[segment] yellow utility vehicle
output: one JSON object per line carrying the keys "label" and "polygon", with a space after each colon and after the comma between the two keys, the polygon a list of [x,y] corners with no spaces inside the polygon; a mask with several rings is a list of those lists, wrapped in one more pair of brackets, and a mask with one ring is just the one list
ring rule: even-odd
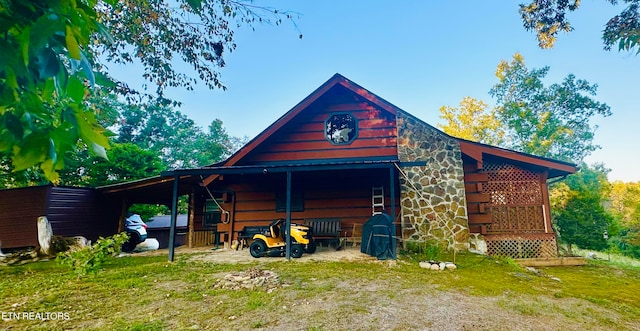
{"label": "yellow utility vehicle", "polygon": [[[284,256],[286,253],[286,232],[282,231],[286,228],[285,220],[279,219],[272,222],[268,227],[264,227],[264,231],[254,234],[252,238],[253,240],[249,247],[250,253],[254,258],[266,256]],[[308,226],[291,224],[290,230],[291,238],[291,257],[300,258],[304,252],[310,253],[314,253],[316,249],[316,244],[313,240],[311,230]]]}

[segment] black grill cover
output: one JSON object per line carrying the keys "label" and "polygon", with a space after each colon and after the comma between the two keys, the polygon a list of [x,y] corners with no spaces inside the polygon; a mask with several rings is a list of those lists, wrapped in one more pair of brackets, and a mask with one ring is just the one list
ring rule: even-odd
{"label": "black grill cover", "polygon": [[376,257],[380,260],[392,259],[396,259],[396,248],[394,234],[394,227],[392,218],[387,214],[382,214],[374,215],[363,225],[362,236],[361,252]]}

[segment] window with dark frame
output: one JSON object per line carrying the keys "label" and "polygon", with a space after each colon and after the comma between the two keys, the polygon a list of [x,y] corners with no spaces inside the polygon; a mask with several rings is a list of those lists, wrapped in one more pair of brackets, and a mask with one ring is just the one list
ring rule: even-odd
{"label": "window with dark frame", "polygon": [[[304,196],[302,190],[292,189],[291,198],[291,212],[298,211],[304,211]],[[286,212],[286,189],[282,189],[276,192],[276,212]]]}
{"label": "window with dark frame", "polygon": [[213,227],[217,225],[217,224],[221,222],[221,215],[222,213],[218,205],[218,204],[222,202],[222,199],[216,199],[216,202],[212,199],[206,199],[205,202],[204,208],[203,227]]}

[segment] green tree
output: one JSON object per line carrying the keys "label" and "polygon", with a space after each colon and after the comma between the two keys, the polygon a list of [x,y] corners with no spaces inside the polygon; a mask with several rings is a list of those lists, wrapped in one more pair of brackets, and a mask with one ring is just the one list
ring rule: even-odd
{"label": "green tree", "polygon": [[[604,208],[604,199],[609,193],[610,188],[607,178],[607,171],[603,165],[588,166],[583,164],[578,172],[569,176],[561,186],[552,188],[550,192],[550,197],[552,205],[553,220],[561,242],[566,244],[568,252],[572,256],[572,247],[575,245],[582,248],[600,250],[607,248],[607,242],[603,235],[605,231],[610,231],[615,226],[613,217]],[[563,191],[559,195],[558,191]]]}
{"label": "green tree", "polygon": [[558,232],[560,241],[566,244],[570,255],[573,255],[572,250],[573,245],[587,249],[602,250],[607,248],[607,243],[603,236],[604,232],[608,229],[611,216],[606,213],[600,202],[600,197],[593,192],[582,190],[571,196],[564,209],[557,211],[554,216],[555,225]]}
{"label": "green tree", "polygon": [[225,129],[221,120],[215,119],[209,124],[207,133],[196,142],[194,150],[198,151],[195,162],[197,166],[204,166],[219,162],[230,156],[234,152],[246,143],[246,140],[230,136]]}
{"label": "green tree", "polygon": [[[109,77],[107,67],[100,60],[110,63],[140,63],[144,70],[144,78],[157,87],[156,92],[161,100],[165,87],[183,87],[191,90],[196,81],[202,81],[210,88],[224,88],[219,78],[219,69],[225,65],[223,55],[236,47],[233,29],[242,24],[252,26],[256,22],[268,21],[278,24],[284,19],[292,19],[290,14],[254,5],[250,2],[226,0],[179,0],[175,1],[117,0],[0,0],[0,84],[0,155],[11,161],[11,171],[21,171],[36,165],[41,168],[46,178],[55,182],[58,178],[58,171],[64,167],[64,155],[82,141],[94,155],[105,157],[109,142],[104,128],[99,125],[90,98],[94,91],[101,89],[126,95],[132,101],[138,93],[121,82],[116,82]],[[176,69],[177,63],[189,65],[194,72],[183,72]]]}
{"label": "green tree", "polygon": [[108,159],[95,156],[90,156],[87,150],[78,152],[75,158],[69,159],[68,164],[61,172],[61,184],[72,186],[81,186],[94,187],[141,179],[153,176],[158,174],[165,169],[155,152],[143,149],[134,144],[128,143],[114,143],[108,152]]}
{"label": "green tree", "polygon": [[611,184],[611,191],[609,197],[609,209],[614,216],[618,221],[619,227],[612,237],[612,242],[620,253],[636,258],[640,258],[640,183],[627,183],[620,181],[616,181]]}
{"label": "green tree", "polygon": [[117,130],[117,142],[127,142],[135,144],[143,149],[155,152],[160,158],[166,167],[170,168],[187,167],[195,167],[207,165],[220,161],[231,153],[233,147],[231,138],[226,131],[221,120],[217,119],[210,124],[206,133],[190,119],[179,111],[167,106],[155,103],[124,107],[121,111],[120,124]]}
{"label": "green tree", "polygon": [[490,94],[497,99],[496,115],[506,128],[505,147],[540,156],[581,163],[584,158],[600,147],[592,143],[596,128],[590,125],[591,118],[597,115],[605,117],[611,115],[610,107],[593,99],[597,91],[597,86],[570,74],[560,83],[544,86],[542,79],[546,77],[550,67],[529,70],[525,65],[523,56],[516,52],[511,62],[501,61],[496,71],[499,82],[490,90]]}
{"label": "green tree", "polygon": [[[567,13],[579,10],[581,0],[533,0],[528,4],[521,4],[519,11],[522,17],[525,29],[536,32],[540,48],[553,48],[559,32],[569,32],[574,30],[567,17]],[[618,15],[613,17],[605,24],[602,37],[605,50],[610,50],[617,45],[619,51],[631,51],[636,49],[636,54],[640,53],[640,0],[605,0],[613,5],[625,2],[626,6]]]}
{"label": "green tree", "polygon": [[494,110],[488,111],[488,105],[482,101],[469,97],[465,97],[460,103],[458,108],[447,106],[440,107],[440,118],[444,120],[445,124],[436,125],[447,134],[460,138],[492,145],[501,145],[503,142],[504,132],[502,123],[497,118]]}
{"label": "green tree", "polygon": [[[108,152],[108,159],[93,156],[85,149],[72,154],[67,161],[64,169],[60,171],[60,184],[69,186],[96,187],[151,177],[157,175],[165,168],[155,152],[143,149],[133,143],[113,143]],[[139,214],[145,221],[154,216],[166,214],[170,211],[169,206],[150,204],[134,204],[128,208],[130,212]],[[187,209],[182,205],[182,212]]]}
{"label": "green tree", "polygon": [[627,183],[620,181],[614,181],[611,185],[611,192],[609,197],[610,205],[610,209],[613,214],[620,218],[624,225],[638,225],[640,228],[640,213],[638,213],[638,209],[640,206],[640,183]]}

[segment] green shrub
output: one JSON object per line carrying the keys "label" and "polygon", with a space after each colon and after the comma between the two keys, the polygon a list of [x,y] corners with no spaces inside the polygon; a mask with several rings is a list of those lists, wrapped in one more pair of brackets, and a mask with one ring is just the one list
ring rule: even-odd
{"label": "green shrub", "polygon": [[405,246],[406,253],[410,255],[417,255],[418,260],[436,260],[438,256],[446,250],[446,246],[439,242],[435,240],[429,240],[427,241],[406,241]]}
{"label": "green shrub", "polygon": [[73,250],[61,253],[59,253],[56,259],[59,263],[69,266],[74,270],[79,277],[92,273],[97,273],[97,271],[101,269],[105,261],[112,256],[120,252],[122,244],[124,244],[129,238],[128,233],[124,232],[110,237],[104,238],[100,237],[95,244],[83,248],[78,250]]}

